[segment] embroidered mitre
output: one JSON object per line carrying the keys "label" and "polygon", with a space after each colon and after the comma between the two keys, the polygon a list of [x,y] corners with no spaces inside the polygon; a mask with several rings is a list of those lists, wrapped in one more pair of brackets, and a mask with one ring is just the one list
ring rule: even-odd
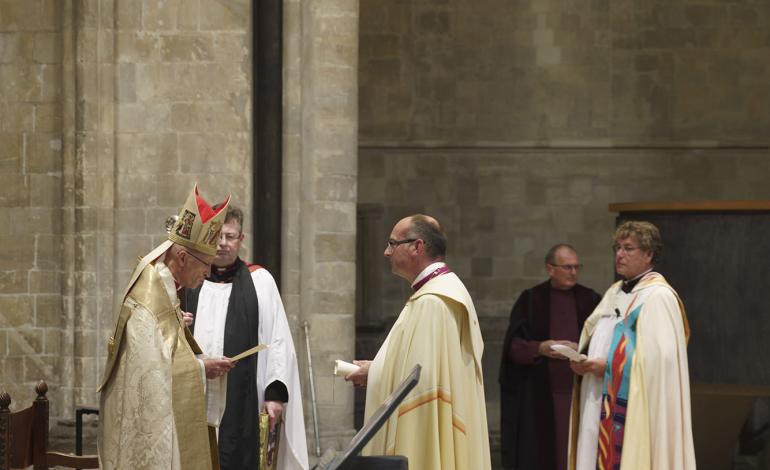
{"label": "embroidered mitre", "polygon": [[225,221],[226,212],[230,201],[230,196],[214,210],[198,193],[197,183],[181,210],[176,221],[168,234],[168,239],[175,243],[208,255],[216,255],[220,231]]}

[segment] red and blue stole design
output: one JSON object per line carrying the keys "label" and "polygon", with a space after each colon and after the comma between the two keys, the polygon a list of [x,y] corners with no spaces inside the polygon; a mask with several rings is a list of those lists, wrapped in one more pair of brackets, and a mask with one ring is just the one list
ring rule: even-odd
{"label": "red and blue stole design", "polygon": [[615,326],[609,352],[607,365],[605,370],[599,434],[597,470],[619,470],[620,466],[625,424],[626,412],[628,403],[631,369],[636,343],[636,328],[638,317],[643,305],[639,305],[635,308],[620,322]]}

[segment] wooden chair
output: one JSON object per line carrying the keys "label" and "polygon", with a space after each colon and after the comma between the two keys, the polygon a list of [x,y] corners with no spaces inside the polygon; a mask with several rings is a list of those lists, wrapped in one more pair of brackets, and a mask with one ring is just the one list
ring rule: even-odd
{"label": "wooden chair", "polygon": [[35,470],[42,470],[56,466],[91,469],[99,468],[98,458],[94,456],[80,456],[48,451],[49,421],[49,404],[46,394],[48,389],[46,383],[41,380],[35,388],[37,395],[31,406],[17,412],[10,412],[9,408],[11,401],[10,395],[5,392],[0,393],[0,470],[5,470],[25,468],[32,465]]}

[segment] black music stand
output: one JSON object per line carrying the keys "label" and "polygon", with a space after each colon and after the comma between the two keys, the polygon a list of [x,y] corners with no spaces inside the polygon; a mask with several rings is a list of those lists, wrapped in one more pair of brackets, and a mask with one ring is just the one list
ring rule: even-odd
{"label": "black music stand", "polygon": [[383,466],[373,461],[364,463],[360,461],[361,468],[367,468],[395,466],[394,468],[406,468],[406,458],[402,456],[390,457],[356,457],[392,414],[408,394],[418,383],[422,366],[417,364],[409,374],[380,406],[353,438],[343,451],[339,453],[330,463],[318,470],[333,470],[359,467],[352,461],[360,459],[391,459],[392,463],[382,462]]}

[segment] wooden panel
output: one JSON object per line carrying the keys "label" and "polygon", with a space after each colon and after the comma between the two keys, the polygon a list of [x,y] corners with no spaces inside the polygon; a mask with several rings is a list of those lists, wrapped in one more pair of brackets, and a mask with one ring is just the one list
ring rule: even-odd
{"label": "wooden panel", "polygon": [[609,212],[616,212],[625,213],[632,212],[663,212],[714,211],[770,211],[770,201],[670,201],[666,202],[663,201],[659,202],[638,202],[616,203],[609,204]]}
{"label": "wooden panel", "polygon": [[767,356],[770,333],[770,238],[770,212],[623,212],[618,218],[618,222],[629,219],[650,221],[660,228],[664,246],[663,254],[655,269],[664,275],[682,298],[689,318],[692,333],[688,351],[691,377],[698,382],[770,386],[770,369],[761,364]]}
{"label": "wooden panel", "polygon": [[720,470],[732,468],[734,449],[742,426],[751,409],[753,403],[756,398],[770,396],[770,387],[756,387],[734,386],[723,384],[692,384],[692,424],[697,464],[699,470]]}

